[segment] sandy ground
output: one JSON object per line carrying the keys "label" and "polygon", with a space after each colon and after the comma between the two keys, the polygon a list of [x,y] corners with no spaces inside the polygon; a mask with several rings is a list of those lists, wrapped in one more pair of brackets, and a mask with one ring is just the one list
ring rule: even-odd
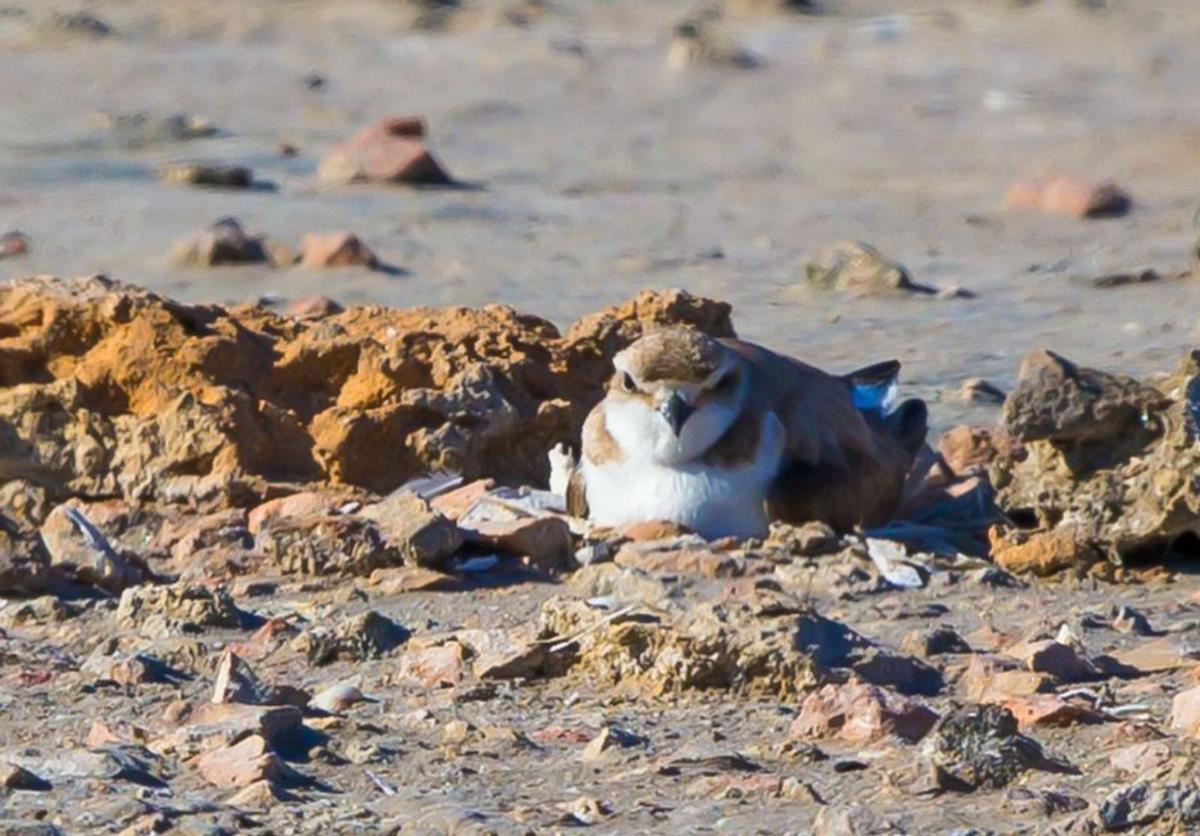
{"label": "sandy ground", "polygon": [[[740,333],[837,371],[893,355],[903,360],[909,390],[931,401],[935,426],[997,418],[996,407],[962,404],[953,393],[962,379],[979,376],[1010,387],[1023,353],[1048,346],[1084,364],[1141,374],[1169,369],[1195,337],[1197,287],[1186,279],[1102,291],[1074,280],[1131,268],[1186,269],[1194,242],[1200,138],[1200,8],[1188,0],[1114,1],[1098,12],[1067,0],[925,4],[827,0],[825,15],[746,17],[731,28],[765,63],[757,70],[666,66],[671,27],[694,7],[674,0],[552,3],[525,27],[486,12],[441,32],[413,31],[409,5],[385,0],[181,3],[174,0],[97,0],[86,7],[114,29],[106,39],[49,36],[38,26],[62,5],[21,1],[0,7],[0,226],[29,234],[31,253],[0,262],[0,277],[102,273],[191,302],[327,294],[341,301],[400,305],[505,302],[562,324],[649,287],[679,287],[732,302]],[[822,806],[807,797],[699,796],[653,765],[688,741],[752,753],[761,770],[802,780],[834,806],[867,801],[913,833],[1047,833],[1052,824],[993,793],[916,804],[898,787],[910,750],[894,747],[847,774],[836,764],[864,756],[834,742],[817,765],[778,747],[796,706],[724,695],[659,701],[598,693],[572,679],[535,687],[502,685],[484,698],[466,686],[435,694],[390,682],[387,661],[322,670],[264,666],[263,675],[311,688],[357,675],[379,699],[330,729],[335,743],[307,751],[294,767],[331,787],[259,816],[209,811],[163,814],[181,832],[376,832],[406,820],[418,832],[465,832],[467,825],[504,832],[545,832],[577,825],[557,805],[598,797],[607,810],[594,832],[808,832]],[[1194,628],[1194,578],[1115,589],[1087,580],[1000,590],[960,575],[913,594],[833,587],[815,599],[824,611],[894,648],[908,630],[950,622],[964,635],[988,623],[1015,636],[1094,614],[1091,623],[1111,620],[1113,604],[1136,604],[1159,629]],[[167,263],[170,244],[226,214],[285,241],[315,230],[352,229],[398,272],[239,269],[183,270]],[[206,699],[210,679],[123,693],[74,681],[4,690],[4,746],[74,746],[96,716],[154,724],[171,698]],[[338,140],[388,114],[425,115],[436,154],[472,189],[319,188],[313,175],[321,155]],[[973,290],[973,299],[851,299],[799,289],[807,258],[842,238],[865,239],[909,267],[918,281]],[[11,815],[55,819],[69,831],[116,830],[154,812],[215,796],[194,773],[183,771],[167,793],[72,784],[68,792],[6,799]],[[432,594],[369,602],[418,634],[472,627],[513,626],[532,618],[552,587],[524,582],[489,593]],[[1125,218],[1086,221],[1005,210],[1004,193],[1017,179],[1052,171],[1120,182],[1134,195],[1135,209]],[[1071,778],[1038,773],[1030,785],[1081,796],[1095,807],[1119,782],[1106,757],[1141,732],[1108,724],[1037,733],[1043,743],[1085,769]],[[15,630],[9,675],[47,666],[56,646],[82,659],[112,619],[110,603],[92,603],[65,625]],[[553,741],[533,748],[479,730],[496,726],[533,737],[550,725],[627,727],[651,742],[593,767],[580,764],[578,746]],[[221,131],[210,139],[132,147],[94,123],[97,112],[206,115]],[[278,188],[245,192],[192,189],[160,182],[155,169],[176,158],[244,163]],[[296,586],[238,603],[263,617],[309,607],[314,596],[353,613],[368,595]],[[1142,701],[1160,722],[1185,675],[1171,671],[1107,692],[1111,705]],[[1134,638],[1097,626],[1083,641],[1096,654],[1132,645]],[[457,718],[473,724],[466,744],[446,747],[444,727]],[[276,153],[284,140],[302,149],[292,160]],[[951,689],[932,703],[944,711],[956,697]],[[209,631],[209,650],[234,637]],[[379,751],[347,757],[362,740]],[[399,793],[382,795],[369,770]],[[326,79],[318,90],[303,83],[310,72]]]}

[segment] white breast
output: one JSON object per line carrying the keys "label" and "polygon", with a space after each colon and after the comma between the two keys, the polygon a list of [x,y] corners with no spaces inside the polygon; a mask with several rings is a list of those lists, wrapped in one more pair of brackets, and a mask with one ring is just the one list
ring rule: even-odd
{"label": "white breast", "polygon": [[582,462],[590,518],[596,525],[617,526],[650,520],[668,520],[686,526],[709,540],[726,536],[753,537],[766,535],[768,525],[764,504],[767,493],[780,465],[784,439],[783,427],[773,412],[764,415],[759,447],[752,461],[740,467],[730,468],[710,466],[699,460],[675,464],[663,464],[651,460],[628,458],[616,464],[595,465],[585,456]]}

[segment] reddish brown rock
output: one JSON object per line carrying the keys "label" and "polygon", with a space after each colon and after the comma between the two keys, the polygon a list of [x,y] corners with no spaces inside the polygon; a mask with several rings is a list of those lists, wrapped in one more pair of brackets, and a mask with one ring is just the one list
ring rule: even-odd
{"label": "reddish brown rock", "polygon": [[247,515],[247,527],[251,534],[257,533],[266,523],[278,519],[332,515],[349,502],[362,500],[362,494],[344,489],[303,491],[267,501],[254,507]]}
{"label": "reddish brown rock", "polygon": [[1039,640],[1022,642],[1004,650],[1005,654],[1020,661],[1031,672],[1048,674],[1060,683],[1077,682],[1097,678],[1097,669],[1091,661],[1081,655],[1071,645],[1052,640]]}
{"label": "reddish brown rock", "polygon": [[495,480],[489,478],[479,479],[438,496],[430,500],[430,506],[436,512],[455,522],[465,515],[476,502],[485,496],[495,486]]}
{"label": "reddish brown rock", "polygon": [[375,594],[388,597],[408,592],[446,590],[457,589],[460,585],[459,579],[452,575],[417,566],[401,566],[373,571],[366,582]]}
{"label": "reddish brown rock", "polygon": [[270,750],[266,740],[260,736],[252,735],[233,745],[219,748],[203,754],[196,759],[195,766],[204,779],[219,787],[244,787],[259,781],[277,781],[285,775],[285,769],[281,760]]}
{"label": "reddish brown rock", "polygon": [[646,521],[625,525],[615,530],[614,535],[619,538],[637,542],[667,540],[687,535],[691,533],[688,529],[676,523],[667,521]]}
{"label": "reddish brown rock", "polygon": [[980,471],[986,471],[987,467],[1000,456],[1010,456],[1015,454],[1015,446],[1002,429],[967,425],[960,425],[945,432],[938,441],[938,451],[952,472],[958,476]]}
{"label": "reddish brown rock", "polygon": [[1042,726],[1065,727],[1079,723],[1097,723],[1105,721],[1104,715],[1088,706],[1051,695],[1035,695],[1033,696],[1013,696],[1002,700],[999,704],[1011,712],[1022,729],[1029,729]]}
{"label": "reddish brown rock", "polygon": [[366,129],[333,148],[321,162],[317,172],[317,179],[323,183],[340,184],[360,182],[392,183],[422,185],[445,185],[454,182],[424,144],[425,130],[423,120],[418,117],[392,117]]}
{"label": "reddish brown rock", "polygon": [[376,256],[357,236],[349,231],[325,233],[312,233],[305,235],[301,245],[301,262],[303,266],[313,268],[355,266],[376,267],[379,263]]}
{"label": "reddish brown rock", "polygon": [[231,703],[260,704],[266,701],[266,694],[254,673],[243,659],[231,650],[227,648],[222,654],[219,662],[211,702],[216,703]]}
{"label": "reddish brown rock", "polygon": [[287,305],[285,311],[286,315],[304,320],[318,320],[344,312],[344,307],[335,300],[329,297],[320,295],[297,299]]}
{"label": "reddish brown rock", "polygon": [[1093,183],[1062,176],[1053,176],[1021,182],[1012,187],[1007,196],[1007,204],[1013,208],[1034,209],[1049,213],[1081,218],[1113,217],[1126,214],[1132,206],[1132,200],[1127,192],[1112,182]]}
{"label": "reddish brown rock", "polygon": [[132,724],[113,721],[107,721],[98,719],[93,721],[84,744],[89,748],[98,748],[109,745],[144,744],[149,741],[150,735],[146,729]]}
{"label": "reddish brown rock", "polygon": [[534,678],[542,673],[547,663],[547,646],[537,641],[531,631],[523,628],[511,630],[485,630],[475,629],[458,631],[454,637],[471,650],[472,656],[472,668],[475,675],[482,679]]}
{"label": "reddish brown rock", "polygon": [[827,685],[806,696],[789,731],[792,736],[804,739],[823,738],[837,738],[858,745],[868,744],[893,736],[910,741],[920,740],[937,723],[938,715],[926,706],[877,686],[857,683]]}
{"label": "reddish brown rock", "polygon": [[29,250],[29,237],[20,232],[13,230],[0,235],[0,259],[18,256],[27,254]]}
{"label": "reddish brown rock", "polygon": [[1053,690],[1053,680],[1045,674],[1019,669],[1015,661],[980,655],[973,658],[960,680],[960,690],[970,699],[977,702],[1001,702],[1006,698],[1047,692]]}

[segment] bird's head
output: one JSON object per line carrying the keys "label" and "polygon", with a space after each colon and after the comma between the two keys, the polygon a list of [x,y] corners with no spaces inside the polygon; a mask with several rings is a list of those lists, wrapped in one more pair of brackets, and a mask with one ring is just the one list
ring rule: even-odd
{"label": "bird's head", "polygon": [[719,342],[697,331],[675,328],[650,332],[616,355],[605,406],[607,429],[628,456],[649,458],[668,465],[690,461],[702,455],[730,428],[740,412],[746,396],[747,375],[741,358]]}

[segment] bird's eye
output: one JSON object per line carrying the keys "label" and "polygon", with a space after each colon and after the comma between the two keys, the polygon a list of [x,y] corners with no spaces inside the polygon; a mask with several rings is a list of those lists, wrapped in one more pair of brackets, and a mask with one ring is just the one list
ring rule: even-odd
{"label": "bird's eye", "polygon": [[632,393],[636,391],[637,389],[636,383],[630,374],[626,372],[622,374],[621,385],[625,392]]}

